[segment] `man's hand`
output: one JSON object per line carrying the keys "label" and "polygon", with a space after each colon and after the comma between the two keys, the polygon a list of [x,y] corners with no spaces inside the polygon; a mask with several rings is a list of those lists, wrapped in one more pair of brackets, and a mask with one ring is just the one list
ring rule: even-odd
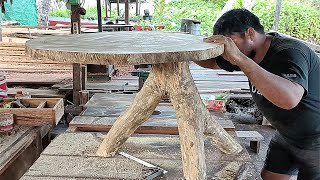
{"label": "man's hand", "polygon": [[213,35],[215,36],[208,37],[203,39],[204,42],[212,43],[216,43],[223,44],[224,46],[224,52],[222,55],[224,59],[228,61],[234,65],[238,65],[239,62],[244,59],[243,57],[245,56],[239,49],[231,38],[220,35]]}

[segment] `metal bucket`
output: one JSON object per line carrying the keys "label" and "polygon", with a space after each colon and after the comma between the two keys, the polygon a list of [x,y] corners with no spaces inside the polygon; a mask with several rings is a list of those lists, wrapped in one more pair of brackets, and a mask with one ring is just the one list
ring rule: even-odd
{"label": "metal bucket", "polygon": [[0,114],[0,132],[6,132],[12,130],[14,125],[14,115],[12,114]]}
{"label": "metal bucket", "polygon": [[191,34],[196,35],[201,35],[200,28],[200,23],[195,23],[197,24],[192,24],[191,30]]}

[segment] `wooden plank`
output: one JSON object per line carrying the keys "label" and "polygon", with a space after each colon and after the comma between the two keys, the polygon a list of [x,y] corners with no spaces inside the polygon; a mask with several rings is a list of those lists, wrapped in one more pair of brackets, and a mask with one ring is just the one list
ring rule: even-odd
{"label": "wooden plank", "polygon": [[[72,177],[77,178],[88,178],[105,179],[113,177],[119,179],[135,179],[136,174],[142,172],[143,167],[138,165],[134,162],[119,155],[111,158],[105,158],[97,157],[95,153],[97,148],[104,137],[101,133],[65,133],[57,137],[44,151],[41,156],[37,161],[23,177],[22,180],[50,178],[54,178],[68,179]],[[164,177],[170,179],[183,177],[179,136],[136,135],[129,138],[120,151],[122,151],[150,163],[163,168],[169,171]],[[258,178],[259,174],[255,169],[251,162],[249,154],[245,151],[237,155],[227,155],[221,152],[212,144],[206,140],[205,145],[207,172],[209,178],[222,179],[233,179],[240,165],[247,164],[251,167],[247,179],[253,179]]]}
{"label": "wooden plank", "polygon": [[17,126],[13,129],[17,132],[9,136],[5,134],[0,134],[0,174],[1,174],[8,168],[24,149],[30,145],[34,139],[34,134],[37,130],[33,127],[25,127]]}
{"label": "wooden plank", "polygon": [[[138,85],[128,85],[124,86],[124,84],[114,84],[108,83],[102,84],[92,83],[88,83],[86,89],[90,91],[90,92],[101,91],[98,93],[104,93],[112,91],[137,91],[138,89]],[[72,85],[66,85],[59,88],[60,91],[72,90]]]}
{"label": "wooden plank", "polygon": [[0,46],[3,47],[19,47],[24,48],[25,46],[25,44],[23,43],[7,42],[0,42]]}
{"label": "wooden plank", "polygon": [[45,107],[47,102],[45,101],[44,101],[38,105],[37,108],[44,108]]}
{"label": "wooden plank", "polygon": [[[175,117],[172,118],[158,117],[156,115],[152,115],[149,120],[139,127],[135,132],[135,133],[140,134],[165,134],[178,135],[179,133],[177,125],[177,122]],[[72,127],[76,127],[80,129],[82,131],[93,131],[108,132],[117,118],[118,117],[101,117],[81,116],[77,116],[70,122],[69,126]],[[231,120],[217,120],[220,125],[227,131],[234,131],[235,127]]]}
{"label": "wooden plank", "polygon": [[[88,106],[89,106],[92,104],[90,103],[95,104],[100,102],[107,102],[111,101],[124,102],[129,102],[131,103],[135,97],[135,94],[125,94],[103,93],[96,93],[98,94],[94,94],[89,101]],[[101,104],[103,103],[99,103]]]}
{"label": "wooden plank", "polygon": [[247,140],[254,141],[260,141],[264,140],[264,138],[261,134],[256,131],[235,131],[235,132],[237,136],[237,137],[242,138],[249,139]]}
{"label": "wooden plank", "polygon": [[24,52],[25,48],[21,47],[10,47],[0,46],[0,50],[6,50],[10,52],[13,51],[20,51]]}
{"label": "wooden plank", "polygon": [[[132,31],[120,31],[122,32],[93,33],[87,34],[58,36],[37,38],[26,42],[26,54],[28,54],[35,58],[44,60],[49,59],[62,63],[71,63],[94,64],[104,65],[111,64],[119,65],[132,64],[152,64],[167,63],[187,61],[199,61],[213,58],[223,53],[223,47],[221,44],[205,43],[202,37],[181,33],[175,33]],[[106,43],[104,42],[116,42],[114,43]],[[145,43],[147,42],[154,42],[152,43]]]}
{"label": "wooden plank", "polygon": [[81,75],[81,65],[79,64],[74,63],[73,66],[73,103],[78,106],[80,105],[80,95],[79,91],[81,90],[81,82],[82,84]]}
{"label": "wooden plank", "polygon": [[[92,157],[88,157],[84,158],[80,156],[50,156],[42,155],[24,176],[32,176],[57,177],[90,178],[103,179],[116,178],[125,179],[129,177],[135,179],[143,179],[143,166],[137,163],[123,157],[109,158]],[[115,164],[125,164],[128,166],[117,166],[115,169]],[[76,162],[77,167],[72,167],[72,162]],[[45,166],[42,164],[46,164]]]}
{"label": "wooden plank", "polygon": [[[17,180],[27,171],[40,155],[43,149],[43,145],[42,143],[44,142],[42,138],[49,132],[49,126],[46,126],[42,127],[32,128],[36,131],[31,131],[26,138],[21,139],[20,141],[27,141],[29,145],[23,144],[25,145],[17,155],[13,155],[11,156],[11,160],[7,165],[7,167],[3,173],[0,173],[0,179]],[[12,150],[16,149],[13,146]],[[14,146],[16,146],[20,143],[16,143],[16,145]],[[30,140],[32,142],[29,144]]]}

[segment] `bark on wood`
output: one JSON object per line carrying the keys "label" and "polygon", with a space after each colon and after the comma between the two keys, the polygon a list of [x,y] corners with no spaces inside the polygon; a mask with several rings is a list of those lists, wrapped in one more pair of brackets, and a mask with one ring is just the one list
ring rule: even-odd
{"label": "bark on wood", "polygon": [[123,115],[116,121],[97,151],[97,155],[106,157],[113,156],[120,147],[139,126],[148,119],[160,101],[162,96],[169,95],[175,109],[177,116],[181,145],[183,163],[184,175],[187,179],[206,179],[206,170],[204,148],[204,141],[203,137],[205,121],[211,121],[212,126],[208,128],[207,133],[212,141],[217,145],[220,150],[227,153],[237,153],[242,150],[241,146],[228,134],[222,128],[212,117],[202,102],[192,78],[189,68],[188,63],[182,61],[181,63],[159,64],[154,65],[149,76],[144,86],[137,95],[133,103]]}
{"label": "bark on wood", "polygon": [[145,85],[136,96],[133,102],[130,106],[116,121],[97,151],[97,155],[107,157],[114,156],[120,147],[136,129],[146,121],[150,117],[161,100],[162,95],[157,86],[154,75],[150,74],[150,78],[146,81]]}
{"label": "bark on wood", "polygon": [[47,61],[61,63],[103,64],[123,65],[132,64],[154,64],[187,61],[197,61],[210,59],[222,54],[224,49],[223,45],[203,42],[203,37],[186,34],[178,33],[150,32],[135,32],[121,31],[123,32],[90,33],[88,34],[72,35],[60,37],[49,37],[39,38],[31,40],[26,43],[26,54],[43,61]]}
{"label": "bark on wood", "polygon": [[43,26],[47,26],[48,25],[48,21],[49,13],[51,9],[51,0],[37,0],[37,7],[38,13],[39,25]]}

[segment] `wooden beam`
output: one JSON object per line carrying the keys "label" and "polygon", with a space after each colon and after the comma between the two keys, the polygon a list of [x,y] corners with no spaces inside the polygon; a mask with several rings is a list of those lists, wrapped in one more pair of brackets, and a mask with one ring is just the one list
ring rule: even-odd
{"label": "wooden beam", "polygon": [[73,103],[78,106],[80,105],[80,96],[79,92],[81,89],[81,82],[82,84],[81,75],[81,65],[76,63],[74,63],[73,66]]}
{"label": "wooden beam", "polygon": [[80,91],[80,103],[82,106],[86,104],[89,100],[89,91]]}
{"label": "wooden beam", "polygon": [[[137,129],[134,133],[137,134],[160,134],[179,135],[178,127],[176,118],[164,117],[160,115],[153,116],[146,122]],[[81,131],[94,132],[107,132],[109,131],[116,120],[117,117],[103,117],[81,116],[77,116],[70,122],[69,126],[71,127],[75,127],[81,130]],[[217,122],[221,125],[224,130],[229,131],[235,131],[235,127],[231,120],[217,120]],[[159,118],[157,117],[160,116]]]}
{"label": "wooden beam", "polygon": [[101,15],[102,17],[101,12],[101,0],[97,0],[97,8],[98,22],[98,26],[99,32],[102,32],[102,19]]}
{"label": "wooden beam", "polygon": [[[125,0],[125,24],[128,25],[129,23],[129,0]],[[127,31],[127,28],[126,29]]]}
{"label": "wooden beam", "polygon": [[[80,96],[79,92],[81,89],[81,82],[82,84],[81,77],[81,64],[75,63],[73,65],[73,103],[77,106],[81,105],[80,104]],[[78,9],[79,6],[77,6],[71,5],[71,27],[72,25],[71,32],[73,34],[79,34],[81,33],[81,29],[80,26],[81,22],[80,15]]]}
{"label": "wooden beam", "polygon": [[87,65],[82,65],[81,68],[81,90],[86,90],[87,80]]}

